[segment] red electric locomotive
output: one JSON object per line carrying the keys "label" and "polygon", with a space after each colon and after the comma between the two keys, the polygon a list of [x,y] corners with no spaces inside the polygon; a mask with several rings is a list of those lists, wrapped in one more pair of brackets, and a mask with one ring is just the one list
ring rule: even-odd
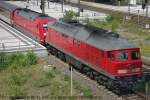
{"label": "red electric locomotive", "polygon": [[[40,42],[42,44],[43,44],[46,37],[47,27],[47,23],[51,21],[55,21],[57,20],[53,18],[46,15],[40,14],[42,13],[35,12],[25,8],[20,8],[10,4],[9,3],[1,2],[0,7],[1,7],[0,10],[2,10],[4,13],[5,14],[1,13],[5,16],[4,17],[0,17],[3,19],[12,25],[12,26],[17,28],[25,33],[30,37],[31,37],[36,40]],[[7,19],[5,18],[9,19],[9,21],[4,19]]]}

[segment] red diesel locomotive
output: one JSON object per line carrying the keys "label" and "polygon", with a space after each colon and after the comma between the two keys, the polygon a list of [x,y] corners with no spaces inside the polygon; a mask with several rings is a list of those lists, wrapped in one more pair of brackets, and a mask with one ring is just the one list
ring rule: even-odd
{"label": "red diesel locomotive", "polygon": [[[94,69],[100,72],[102,72],[106,75],[114,77],[119,76],[127,76],[140,75],[142,71],[142,62],[140,56],[140,52],[139,48],[138,48],[124,40],[111,35],[115,35],[115,33],[109,32],[101,29],[96,29],[88,27],[80,26],[76,26],[68,24],[58,21],[59,22],[49,23],[48,28],[48,32],[46,40],[46,44],[50,44],[59,50],[63,51],[64,52],[70,56],[77,59],[78,60],[82,63],[90,66]],[[76,65],[77,66],[80,64]]]}
{"label": "red diesel locomotive", "polygon": [[129,91],[125,88],[130,88],[130,89],[141,81],[143,80],[142,73],[142,61],[140,55],[140,49],[135,46],[127,42],[126,40],[119,38],[117,34],[112,32],[109,32],[105,30],[81,25],[75,25],[69,24],[59,21],[55,22],[50,22],[48,25],[48,33],[45,42],[49,51],[61,59],[65,61],[78,70],[83,73],[90,77],[91,79],[95,79],[99,83],[106,86],[107,88],[111,89],[115,92],[118,93],[122,92],[125,93]]}
{"label": "red diesel locomotive", "polygon": [[[5,17],[9,19],[11,25],[20,29],[26,33],[28,33],[28,36],[33,37],[41,43],[45,45],[51,53],[66,62],[71,66],[93,79],[97,80],[98,83],[103,85],[117,93],[119,93],[125,89],[125,93],[129,91],[125,88],[131,88],[141,81],[145,80],[145,76],[144,76],[142,71],[143,67],[142,66],[142,62],[140,54],[140,49],[132,44],[128,43],[126,40],[119,38],[117,34],[112,32],[109,32],[105,30],[87,26],[85,26],[78,24],[73,24],[65,23],[61,21],[58,21],[54,18],[26,9],[11,6],[7,3],[0,3],[1,19]],[[146,80],[150,80],[149,77],[146,77]],[[10,16],[7,15],[8,11]]]}

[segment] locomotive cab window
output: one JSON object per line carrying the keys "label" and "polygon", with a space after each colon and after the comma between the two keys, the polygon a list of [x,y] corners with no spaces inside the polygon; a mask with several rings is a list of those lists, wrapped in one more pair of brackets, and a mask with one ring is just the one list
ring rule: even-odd
{"label": "locomotive cab window", "polygon": [[108,59],[110,60],[114,60],[114,54],[110,52],[108,52]]}
{"label": "locomotive cab window", "polygon": [[128,53],[126,52],[119,52],[117,56],[117,59],[121,61],[124,60],[128,60]]}
{"label": "locomotive cab window", "polygon": [[43,24],[43,28],[45,31],[48,27],[48,25],[47,24]]}
{"label": "locomotive cab window", "polygon": [[132,60],[136,60],[140,59],[140,53],[136,51],[135,51],[131,52],[131,54]]}

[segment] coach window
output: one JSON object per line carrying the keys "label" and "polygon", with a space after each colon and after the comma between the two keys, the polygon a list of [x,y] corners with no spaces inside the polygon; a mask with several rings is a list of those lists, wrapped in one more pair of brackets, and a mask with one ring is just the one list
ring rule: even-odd
{"label": "coach window", "polygon": [[117,58],[119,60],[123,60],[121,61],[128,60],[128,53],[126,52],[119,52]]}
{"label": "coach window", "polygon": [[108,59],[110,60],[114,60],[114,54],[110,52],[108,52]]}
{"label": "coach window", "polygon": [[134,50],[131,54],[132,60],[136,60],[140,59],[140,55],[139,52],[135,51]]}

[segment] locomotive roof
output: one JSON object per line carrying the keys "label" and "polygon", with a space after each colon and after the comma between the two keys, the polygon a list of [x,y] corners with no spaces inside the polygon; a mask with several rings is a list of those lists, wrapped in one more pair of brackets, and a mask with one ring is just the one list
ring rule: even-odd
{"label": "locomotive roof", "polygon": [[33,21],[37,18],[45,18],[49,16],[33,11],[25,8],[23,9],[18,9],[19,13],[17,14],[31,21]]}
{"label": "locomotive roof", "polygon": [[10,11],[10,12],[20,7],[17,7],[19,6],[13,5],[11,4],[3,1],[0,1],[0,7],[4,8]]}
{"label": "locomotive roof", "polygon": [[58,22],[53,23],[49,23],[48,27],[51,28],[55,29],[57,31],[62,32],[62,33],[72,37],[78,40],[82,41],[95,47],[96,48],[102,49],[107,51],[116,50],[128,49],[132,48],[136,48],[136,46],[133,46],[135,45],[129,43],[128,41],[124,39],[118,38],[118,35],[115,33],[106,31],[106,30],[94,28],[95,27],[87,27],[86,25],[86,27],[82,25],[83,26],[79,25],[80,26],[73,25],[58,21]]}

